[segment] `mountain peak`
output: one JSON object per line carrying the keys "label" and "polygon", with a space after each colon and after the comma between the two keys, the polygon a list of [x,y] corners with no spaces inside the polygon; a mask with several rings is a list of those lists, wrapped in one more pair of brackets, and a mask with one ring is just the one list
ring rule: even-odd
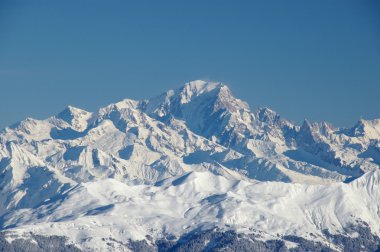
{"label": "mountain peak", "polygon": [[[249,110],[248,104],[234,97],[229,87],[221,82],[209,82],[201,80],[191,81],[187,83],[177,91],[177,98],[181,105],[190,103],[197,108],[200,104],[204,104],[208,103],[208,107],[212,107],[214,112],[220,109],[226,109],[232,112],[236,112],[241,109],[244,110]],[[210,102],[213,104],[209,104]],[[175,93],[171,94],[174,95]]]}
{"label": "mountain peak", "polygon": [[228,87],[223,84],[219,82],[209,82],[201,80],[196,80],[187,83],[179,89],[178,93],[179,93],[181,105],[190,102],[191,99],[198,96],[209,93],[209,94],[213,93],[218,94],[222,89],[225,90],[229,90]]}
{"label": "mountain peak", "polygon": [[265,107],[261,108],[258,108],[256,112],[257,116],[257,117],[260,121],[269,123],[273,123],[277,122],[280,118],[280,116],[274,111],[269,108]]}
{"label": "mountain peak", "polygon": [[356,124],[354,127],[349,130],[349,135],[352,136],[358,137],[359,136],[366,136],[370,138],[371,139],[380,139],[380,119],[368,120],[360,119]]}
{"label": "mountain peak", "polygon": [[[229,88],[224,84],[220,82],[212,82],[201,80],[195,80],[184,84],[184,85],[177,89],[173,89],[163,93],[156,97],[139,102],[139,107],[145,112],[150,115],[158,116],[159,119],[167,118],[171,114],[172,116],[182,118],[187,109],[195,110],[199,111],[205,109],[205,106],[213,110],[217,107],[229,107],[236,111],[236,107],[248,108],[247,104],[233,97]],[[193,114],[194,111],[188,113]]]}
{"label": "mountain peak", "polygon": [[79,117],[79,116],[88,114],[91,113],[84,110],[68,105],[66,108],[57,115],[57,118],[61,119],[69,123],[71,123],[71,122],[75,117]]}
{"label": "mountain peak", "polygon": [[201,92],[209,91],[213,90],[217,88],[220,88],[226,85],[220,82],[216,82],[201,80],[195,80],[184,84],[182,88],[183,89],[189,89],[194,91]]}
{"label": "mountain peak", "polygon": [[329,123],[324,121],[320,122],[311,122],[306,119],[305,119],[300,129],[301,132],[308,132],[308,134],[320,135],[321,134],[325,136],[328,136],[334,129],[334,127],[330,124]]}
{"label": "mountain peak", "polygon": [[74,107],[69,105],[55,117],[68,123],[78,130],[84,130],[87,126],[87,121],[91,118],[92,114],[93,113]]}

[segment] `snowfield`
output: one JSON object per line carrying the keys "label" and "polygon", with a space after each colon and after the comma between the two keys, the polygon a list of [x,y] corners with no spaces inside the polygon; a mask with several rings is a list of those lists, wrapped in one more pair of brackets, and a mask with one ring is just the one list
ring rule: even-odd
{"label": "snowfield", "polygon": [[234,97],[225,84],[194,81],[149,100],[135,101],[127,99],[100,109],[96,112],[89,112],[70,106],[60,113],[45,120],[27,119],[4,129],[0,134],[0,205],[1,225],[6,242],[11,244],[21,238],[40,244],[34,235],[67,237],[66,243],[84,251],[140,251],[130,244],[136,241],[144,241],[144,246],[166,252],[156,241],[181,242],[183,237],[204,232],[233,232],[244,235],[254,235],[254,241],[272,251],[265,242],[275,240],[283,241],[286,248],[304,250],[306,241],[313,242],[316,251],[325,245],[327,249],[353,251],[353,243],[359,244],[364,251],[376,250],[372,246],[379,246],[380,224],[380,120],[361,120],[350,129],[338,129],[325,122],[313,123],[305,121],[300,127],[282,118],[272,110],[263,107],[252,112],[246,103]]}
{"label": "snowfield", "polygon": [[[380,228],[380,202],[373,199],[380,199],[380,171],[370,172],[350,184],[338,183],[327,185],[315,185],[293,184],[278,182],[251,182],[227,179],[221,176],[206,172],[191,172],[179,177],[165,180],[156,185],[127,185],[116,180],[110,179],[88,182],[62,194],[59,198],[33,209],[23,209],[13,212],[4,224],[18,226],[10,230],[21,235],[30,232],[44,235],[59,234],[67,237],[82,249],[93,251],[106,251],[108,246],[103,239],[107,238],[109,242],[126,244],[130,240],[144,240],[148,236],[157,239],[170,235],[178,237],[192,230],[208,230],[218,228],[225,230],[233,229],[240,233],[260,233],[263,240],[276,238],[277,234],[298,236],[327,243],[323,230],[327,229],[334,233],[342,233],[345,227],[359,220],[369,223],[371,229],[378,235]],[[354,232],[344,234],[355,236]]]}

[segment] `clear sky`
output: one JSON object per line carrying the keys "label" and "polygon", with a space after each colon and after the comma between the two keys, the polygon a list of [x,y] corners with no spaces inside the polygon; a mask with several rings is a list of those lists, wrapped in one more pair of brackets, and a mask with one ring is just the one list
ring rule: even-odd
{"label": "clear sky", "polygon": [[338,126],[351,126],[360,118],[380,118],[380,0],[334,0],[246,1],[202,0],[198,1],[178,0],[167,1],[87,0],[0,0],[0,129],[28,116],[41,119],[57,113],[68,104],[93,111],[97,108],[124,98],[138,99],[151,97],[191,80],[204,79],[226,82],[236,96],[248,102],[252,108],[259,106],[268,106],[278,112],[284,117],[299,123],[306,118],[312,121],[326,120]]}

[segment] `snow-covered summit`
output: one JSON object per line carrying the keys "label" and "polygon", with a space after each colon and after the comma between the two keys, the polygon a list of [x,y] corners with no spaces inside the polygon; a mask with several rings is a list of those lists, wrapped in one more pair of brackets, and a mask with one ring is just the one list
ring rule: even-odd
{"label": "snow-covered summit", "polygon": [[366,137],[370,139],[380,139],[380,119],[368,120],[360,119],[355,126],[348,130],[348,134],[351,136],[356,137]]}
{"label": "snow-covered summit", "polygon": [[[28,118],[0,132],[0,212],[4,227],[24,227],[39,223],[34,230],[43,233],[50,229],[54,233],[59,233],[61,228],[72,231],[75,237],[80,237],[75,225],[91,226],[87,233],[94,236],[93,222],[99,220],[102,224],[114,221],[114,216],[129,216],[125,209],[144,215],[113,228],[117,233],[126,228],[129,237],[143,240],[145,235],[162,235],[166,221],[172,225],[171,232],[181,236],[183,227],[196,220],[195,228],[200,228],[205,221],[210,228],[218,222],[244,230],[255,227],[270,234],[277,233],[286,234],[312,231],[324,239],[322,229],[341,230],[349,222],[357,219],[360,211],[365,211],[364,220],[369,223],[372,217],[371,228],[379,228],[379,223],[376,209],[369,206],[369,202],[379,195],[375,191],[379,185],[380,147],[380,120],[361,120],[350,129],[339,129],[326,122],[310,122],[306,120],[302,125],[295,125],[267,107],[251,111],[247,103],[235,97],[225,84],[197,80],[150,99],[138,101],[125,99],[91,112],[69,106],[55,116],[42,120]],[[339,203],[339,198],[350,198],[352,193],[355,204]],[[362,199],[355,197],[362,192],[366,205],[356,206]],[[286,209],[293,209],[292,215],[286,218],[282,215]],[[100,238],[111,228],[102,226]],[[321,200],[321,207],[306,199]],[[323,226],[316,226],[323,216],[329,216],[322,221]],[[162,199],[170,205],[159,205]],[[335,206],[330,206],[329,201],[337,202]],[[325,193],[325,198],[320,198],[320,192]],[[114,238],[123,239],[114,233]],[[65,224],[60,220],[70,220]],[[133,227],[140,231],[131,231]]]}
{"label": "snow-covered summit", "polygon": [[82,131],[86,129],[88,125],[88,123],[92,116],[92,113],[81,109],[70,106],[68,106],[56,116],[57,119],[61,119],[69,124],[75,129],[79,131]]}
{"label": "snow-covered summit", "polygon": [[200,80],[195,80],[197,81],[192,81],[186,84],[178,90],[176,91],[180,94],[182,104],[189,102],[192,98],[206,93],[215,92],[219,92],[223,89],[229,90],[228,89],[228,87],[221,83],[215,82],[208,82]]}

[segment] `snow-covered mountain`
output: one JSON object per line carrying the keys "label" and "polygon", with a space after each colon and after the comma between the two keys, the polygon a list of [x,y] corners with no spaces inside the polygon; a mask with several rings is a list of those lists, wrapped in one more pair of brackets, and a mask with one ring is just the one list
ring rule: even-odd
{"label": "snow-covered mountain", "polygon": [[370,251],[369,244],[377,247],[380,230],[380,120],[361,120],[350,129],[335,128],[327,122],[315,123],[306,121],[299,127],[268,108],[261,108],[251,111],[247,103],[234,97],[228,87],[221,83],[193,81],[178,89],[168,91],[152,99],[137,101],[126,99],[92,112],[69,106],[55,116],[42,120],[28,118],[3,130],[0,134],[0,213],[5,245],[16,246],[21,238],[34,240],[35,244],[42,241],[36,235],[65,237],[79,249],[87,251],[136,250],[136,242],[146,249],[174,250],[189,241],[188,235],[193,233],[212,232],[236,232],[240,235],[254,235],[255,238],[238,238],[270,249],[269,240],[283,241],[283,249],[301,249],[309,241],[317,248],[340,250],[349,246],[344,241],[361,238],[363,231],[371,242],[356,241]]}

